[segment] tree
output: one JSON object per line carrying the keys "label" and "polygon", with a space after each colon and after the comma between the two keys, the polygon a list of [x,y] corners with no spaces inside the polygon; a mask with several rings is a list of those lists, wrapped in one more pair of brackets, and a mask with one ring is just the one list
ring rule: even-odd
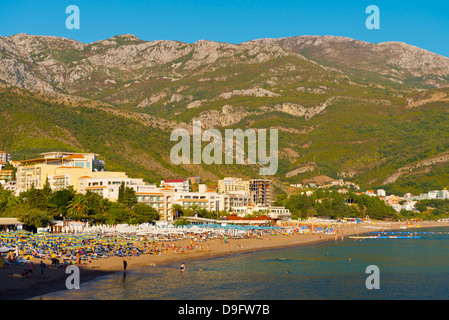
{"label": "tree", "polygon": [[134,189],[129,187],[125,187],[125,183],[123,181],[119,187],[118,198],[117,202],[124,204],[127,208],[131,209],[137,202],[137,200]]}
{"label": "tree", "polygon": [[175,226],[182,226],[189,225],[190,223],[187,219],[183,218],[179,220],[178,220],[175,222],[174,223]]}
{"label": "tree", "polygon": [[123,203],[123,199],[125,191],[125,183],[122,181],[119,188],[118,195],[118,200],[116,200],[120,203]]}
{"label": "tree", "polygon": [[129,220],[130,211],[124,204],[116,202],[110,202],[106,213],[105,212],[106,223],[110,225],[116,224],[118,223],[122,223],[128,220]]}
{"label": "tree", "polygon": [[86,203],[89,209],[88,212],[88,216],[92,223],[92,220],[101,221],[105,219],[105,215],[108,209],[110,204],[109,200],[104,198],[98,194],[93,192],[88,191],[85,195],[84,197],[86,201]]}
{"label": "tree", "polygon": [[43,210],[37,208],[33,208],[28,205],[23,204],[18,206],[15,210],[19,220],[27,227],[34,229],[41,227],[45,227],[48,226],[52,219],[52,216],[47,212]]}
{"label": "tree", "polygon": [[33,208],[37,208],[43,210],[44,210],[48,209],[49,199],[46,197],[41,189],[36,189],[33,184],[32,184],[30,189],[26,191],[20,193],[19,197],[21,202],[26,203],[32,207]]}
{"label": "tree", "polygon": [[0,214],[9,210],[19,204],[19,201],[12,191],[6,190],[0,188]]}
{"label": "tree", "polygon": [[89,209],[87,205],[86,199],[82,196],[84,195],[77,194],[69,203],[67,207],[67,213],[71,218],[78,219],[82,218],[87,217],[87,216]]}
{"label": "tree", "polygon": [[47,177],[44,185],[42,190],[42,194],[48,199],[50,198],[52,194],[52,190],[49,182],[48,177]]}
{"label": "tree", "polygon": [[174,205],[173,203],[171,208],[175,219],[176,219],[184,215],[184,206],[183,208],[180,204],[176,204],[176,202]]}
{"label": "tree", "polygon": [[146,204],[142,203],[138,203],[133,207],[132,211],[135,213],[135,217],[137,221],[137,223],[142,224],[140,223],[152,222],[156,220],[159,220],[159,214],[156,209]]}
{"label": "tree", "polygon": [[56,207],[57,212],[64,217],[67,213],[67,208],[69,204],[74,198],[76,194],[75,190],[70,188],[66,188],[68,189],[59,190],[54,193],[53,194],[49,200],[49,203]]}

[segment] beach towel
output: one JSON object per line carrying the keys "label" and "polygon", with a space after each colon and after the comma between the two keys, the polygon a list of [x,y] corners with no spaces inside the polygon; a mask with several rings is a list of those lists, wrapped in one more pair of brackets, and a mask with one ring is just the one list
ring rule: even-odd
{"label": "beach towel", "polygon": [[20,277],[21,279],[22,275],[20,274],[15,273],[13,274],[8,274],[8,276],[16,277]]}

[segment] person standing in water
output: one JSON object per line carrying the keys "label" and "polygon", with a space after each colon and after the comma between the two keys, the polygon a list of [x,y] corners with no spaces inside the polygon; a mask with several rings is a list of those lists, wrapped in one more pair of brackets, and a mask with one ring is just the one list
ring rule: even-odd
{"label": "person standing in water", "polygon": [[181,268],[180,266],[180,271],[183,272],[185,271],[185,263],[182,263]]}
{"label": "person standing in water", "polygon": [[124,273],[126,273],[127,265],[128,265],[126,260],[124,259],[123,259]]}

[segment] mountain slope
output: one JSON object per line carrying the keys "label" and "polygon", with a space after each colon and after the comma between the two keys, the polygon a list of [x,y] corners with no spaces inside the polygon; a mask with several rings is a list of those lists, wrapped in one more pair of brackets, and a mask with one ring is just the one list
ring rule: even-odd
{"label": "mountain slope", "polygon": [[449,85],[449,58],[422,49],[402,42],[388,42],[373,44],[344,37],[326,36],[322,37],[316,36],[302,36],[287,38],[254,40],[246,43],[253,43],[279,46],[283,48],[303,55],[325,65],[332,66],[357,73],[361,70],[372,73],[392,81],[409,86],[432,88],[444,87]]}
{"label": "mountain slope", "polygon": [[0,91],[0,117],[5,124],[0,137],[1,147],[12,152],[16,159],[35,156],[40,152],[58,149],[99,153],[105,157],[110,170],[125,170],[135,176],[144,176],[147,180],[156,182],[162,177],[201,175],[206,180],[214,181],[227,175],[258,177],[258,166],[226,165],[173,165],[169,157],[170,149],[176,143],[170,141],[170,132],[177,127],[191,130],[191,120],[201,120],[203,128],[215,128],[223,132],[227,128],[275,128],[279,130],[279,169],[275,177],[276,184],[301,182],[314,176],[325,175],[334,179],[344,178],[367,187],[383,187],[393,191],[418,191],[449,185],[446,151],[449,146],[447,138],[449,59],[412,46],[400,43],[373,44],[341,37],[319,37],[309,36],[275,39],[260,39],[237,45],[202,40],[191,44],[173,41],[143,41],[132,35],[123,35],[88,44],[62,38],[21,34],[8,37],[0,37],[0,82],[4,84]]}

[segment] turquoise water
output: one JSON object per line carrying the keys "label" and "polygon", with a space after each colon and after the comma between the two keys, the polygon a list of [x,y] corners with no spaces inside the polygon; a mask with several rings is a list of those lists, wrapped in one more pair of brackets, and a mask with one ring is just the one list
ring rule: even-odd
{"label": "turquoise water", "polygon": [[[437,232],[433,234],[419,234],[420,239],[368,239],[361,241],[346,238],[342,241],[334,242],[234,255],[220,258],[187,262],[184,275],[179,270],[179,264],[151,267],[128,271],[126,277],[121,273],[105,276],[90,282],[82,283],[80,290],[66,290],[38,297],[44,299],[166,299],[215,300],[226,299],[248,300],[333,299],[449,299],[449,228],[422,228],[415,231]],[[365,280],[370,275],[364,272],[369,265],[377,265],[380,271],[380,289],[367,290]]]}

